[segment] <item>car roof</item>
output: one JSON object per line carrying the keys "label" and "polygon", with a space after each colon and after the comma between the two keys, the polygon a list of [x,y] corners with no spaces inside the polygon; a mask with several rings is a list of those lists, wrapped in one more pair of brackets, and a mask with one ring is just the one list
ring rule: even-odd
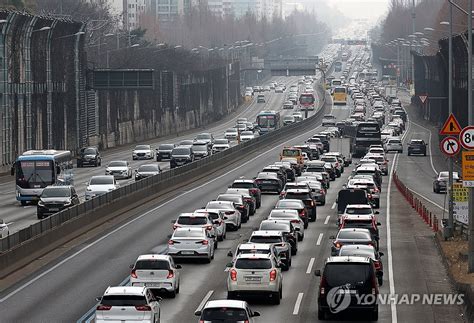
{"label": "car roof", "polygon": [[252,179],[237,179],[232,183],[240,183],[244,182],[245,183],[254,183],[254,180]]}
{"label": "car roof", "polygon": [[147,288],[145,287],[133,286],[111,286],[113,287],[108,287],[104,294],[104,296],[111,295],[131,295],[144,296],[146,293]]}
{"label": "car roof", "polygon": [[187,232],[195,231],[204,232],[205,230],[205,229],[199,226],[200,227],[191,226],[188,226],[184,227],[179,227],[174,230],[175,232],[178,231],[189,231]]}
{"label": "car roof", "polygon": [[362,221],[367,220],[371,220],[373,219],[373,215],[367,214],[362,215],[358,214],[346,214],[342,217],[345,219],[352,220],[358,220]]}
{"label": "car roof", "polygon": [[247,302],[238,300],[230,300],[227,299],[223,300],[214,300],[208,301],[204,307],[203,306],[203,310],[209,308],[219,308],[223,307],[230,308],[238,308],[245,309],[247,306]]}
{"label": "car roof", "polygon": [[333,256],[328,258],[327,257],[326,263],[370,263],[370,259],[369,257],[351,256]]}
{"label": "car roof", "polygon": [[345,207],[348,208],[352,208],[367,209],[371,209],[372,207],[368,204],[349,204]]}
{"label": "car roof", "polygon": [[140,255],[137,259],[137,261],[144,260],[163,260],[168,261],[170,260],[170,256],[169,255],[155,254],[142,254],[144,255]]}
{"label": "car roof", "polygon": [[238,247],[239,250],[245,250],[262,249],[266,249],[270,250],[272,246],[272,244],[260,243],[241,243]]}
{"label": "car roof", "polygon": [[277,231],[257,230],[252,232],[251,236],[274,236],[279,235],[277,236],[281,236],[284,234],[280,231]]}
{"label": "car roof", "polygon": [[296,188],[290,188],[285,192],[290,193],[309,193],[310,191],[309,189],[305,188],[306,189]]}
{"label": "car roof", "polygon": [[[271,259],[273,256],[270,254],[254,253],[250,253],[244,254],[246,253],[242,253],[238,255],[237,255],[236,259]],[[277,231],[272,231],[275,232],[279,232]]]}

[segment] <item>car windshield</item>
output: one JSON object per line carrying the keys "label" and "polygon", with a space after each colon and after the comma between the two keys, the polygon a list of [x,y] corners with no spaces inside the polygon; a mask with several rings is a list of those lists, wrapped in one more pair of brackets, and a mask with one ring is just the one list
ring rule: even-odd
{"label": "car windshield", "polygon": [[301,155],[301,151],[298,149],[284,149],[282,153],[283,156],[292,157],[297,157]]}
{"label": "car windshield", "polygon": [[272,268],[272,264],[270,259],[258,259],[238,258],[235,263],[235,267],[239,269],[270,269]]}
{"label": "car windshield", "polygon": [[418,145],[423,144],[423,141],[419,140],[411,140],[410,144],[413,144]]}
{"label": "car windshield", "polygon": [[264,243],[268,244],[275,243],[280,243],[282,242],[282,238],[279,236],[252,236],[249,241],[249,242],[256,243]]}
{"label": "car windshield", "polygon": [[249,183],[245,182],[234,182],[232,185],[233,188],[254,188],[254,185],[252,183],[248,182]]}
{"label": "car windshield", "polygon": [[207,221],[206,217],[198,216],[200,217],[186,216],[180,216],[177,221],[178,224],[185,225],[203,225],[207,223]]}
{"label": "car windshield", "polygon": [[365,215],[372,214],[372,209],[370,208],[346,208],[345,214],[354,214]]}
{"label": "car windshield", "polygon": [[111,167],[125,167],[127,166],[127,162],[125,161],[111,161],[108,166]]}
{"label": "car windshield", "polygon": [[372,220],[350,220],[346,219],[344,222],[344,227],[347,228],[359,228],[372,229]]}
{"label": "car windshield", "polygon": [[41,196],[41,197],[45,198],[56,197],[69,197],[71,194],[71,192],[69,188],[67,187],[52,187],[48,188],[45,188],[42,193]]}
{"label": "car windshield", "polygon": [[339,251],[339,256],[354,256],[369,257],[373,259],[375,259],[375,255],[373,251],[374,250],[366,249],[346,248],[341,248],[340,253]]}
{"label": "car windshield", "polygon": [[301,205],[301,203],[290,201],[283,201],[283,200],[278,202],[276,207],[279,208],[296,209],[304,208],[305,207]]}
{"label": "car windshield", "polygon": [[209,201],[206,207],[206,208],[211,209],[227,209],[231,210],[234,208],[228,203],[220,203],[216,201],[211,201],[210,203]]}
{"label": "car windshield", "polygon": [[253,135],[253,132],[249,131],[245,131],[241,133],[241,136],[244,135],[248,136],[251,135],[249,136]]}
{"label": "car windshield", "polygon": [[140,172],[157,172],[158,170],[158,166],[156,165],[143,165],[138,168],[139,173]]}
{"label": "car windshield", "polygon": [[172,150],[172,155],[188,155],[190,154],[190,150],[187,148],[176,148]]}
{"label": "car windshield", "polygon": [[242,198],[240,196],[236,195],[220,195],[219,197],[218,195],[217,201],[229,201],[237,203],[242,203]]}
{"label": "car windshield", "polygon": [[196,139],[211,139],[211,135],[209,134],[198,134],[196,137]]}
{"label": "car windshield", "polygon": [[135,150],[149,150],[150,148],[150,146],[146,145],[139,145],[135,147]]}
{"label": "car windshield", "polygon": [[170,144],[163,144],[159,146],[159,150],[172,150],[174,147],[174,145]]}
{"label": "car windshield", "polygon": [[101,303],[102,305],[115,306],[134,306],[147,305],[147,302],[145,296],[139,295],[106,295],[102,297]]}
{"label": "car windshield", "polygon": [[96,154],[96,150],[93,148],[87,148],[83,150],[83,154],[86,155],[92,155]]}
{"label": "car windshield", "polygon": [[170,266],[169,267],[169,262],[165,260],[153,259],[148,259],[144,260],[141,260],[137,261],[134,267],[134,269],[139,270],[169,270]]}
{"label": "car windshield", "polygon": [[325,266],[324,274],[323,274],[329,286],[341,286],[347,284],[357,284],[364,283],[368,281],[370,276],[370,265],[367,263],[356,264],[346,263],[330,263]]}
{"label": "car windshield", "polygon": [[193,145],[192,149],[194,150],[192,151],[199,151],[199,152],[203,151],[207,151],[207,146],[205,145]]}
{"label": "car windshield", "polygon": [[300,193],[294,192],[288,192],[287,194],[286,192],[285,198],[290,199],[299,199],[304,200],[311,199],[311,197],[309,193],[307,192]]}
{"label": "car windshield", "polygon": [[173,235],[173,238],[185,237],[196,238],[204,238],[204,235],[202,231],[198,230],[176,230]]}
{"label": "car windshield", "polygon": [[338,241],[340,239],[367,239],[367,234],[364,232],[355,231],[349,230],[341,230],[338,235],[337,237]]}
{"label": "car windshield", "polygon": [[320,160],[326,162],[337,162],[337,158],[335,157],[326,156],[322,156]]}
{"label": "car windshield", "polygon": [[229,322],[248,321],[248,316],[245,310],[240,308],[219,307],[221,308],[207,308],[203,310],[201,317],[201,321],[222,322]]}
{"label": "car windshield", "polygon": [[262,222],[260,226],[260,230],[277,231],[289,232],[290,230],[289,224],[282,223],[268,222]]}
{"label": "car windshield", "polygon": [[228,144],[228,140],[226,139],[216,139],[214,143],[217,144]]}
{"label": "car windshield", "polygon": [[114,180],[112,176],[110,177],[106,177],[100,176],[102,177],[95,177],[91,178],[89,185],[112,185],[114,182]]}

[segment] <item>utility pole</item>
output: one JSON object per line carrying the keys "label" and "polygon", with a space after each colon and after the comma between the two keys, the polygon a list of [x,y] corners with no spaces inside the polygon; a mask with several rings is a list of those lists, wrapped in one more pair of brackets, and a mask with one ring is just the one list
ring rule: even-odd
{"label": "utility pole", "polygon": [[[411,52],[411,45],[410,46],[411,66],[411,90],[410,88],[411,95],[414,95],[415,93],[414,85],[415,86],[414,82],[415,78],[414,63],[414,56]],[[413,35],[416,31],[415,18],[416,18],[415,5],[415,0],[413,0],[412,5],[412,33]]]}
{"label": "utility pole", "polygon": [[[453,157],[449,157],[448,171],[449,171],[448,185],[449,189],[448,210],[448,226],[449,230],[448,237],[452,237],[454,233],[454,228],[453,191]],[[452,25],[452,5],[449,5],[450,9],[449,13],[450,17],[449,30],[449,43],[448,50],[449,54],[448,59],[449,63],[448,64],[448,111],[450,116],[452,113],[452,66],[453,62],[452,61]]]}
{"label": "utility pole", "polygon": [[[473,125],[472,92],[472,28],[472,0],[469,0],[467,14],[468,12],[468,49],[467,53],[468,59],[468,125]],[[469,230],[468,255],[468,272],[470,273],[474,272],[474,189],[469,187],[469,201],[468,205],[469,219]]]}

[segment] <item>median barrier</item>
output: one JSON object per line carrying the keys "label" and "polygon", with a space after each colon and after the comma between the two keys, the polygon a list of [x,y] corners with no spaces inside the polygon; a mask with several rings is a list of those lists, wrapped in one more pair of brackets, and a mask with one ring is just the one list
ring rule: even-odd
{"label": "median barrier", "polygon": [[316,112],[310,117],[297,123],[286,126],[262,136],[197,161],[121,187],[115,190],[52,215],[34,224],[0,240],[0,277],[4,277],[13,271],[23,266],[93,228],[98,226],[110,219],[110,216],[118,212],[124,213],[152,199],[158,194],[162,195],[172,190],[189,184],[191,179],[203,178],[237,160],[244,154],[254,153],[269,145],[294,134],[294,131],[309,130],[324,109],[326,98],[326,93],[322,87],[318,85],[319,105]]}

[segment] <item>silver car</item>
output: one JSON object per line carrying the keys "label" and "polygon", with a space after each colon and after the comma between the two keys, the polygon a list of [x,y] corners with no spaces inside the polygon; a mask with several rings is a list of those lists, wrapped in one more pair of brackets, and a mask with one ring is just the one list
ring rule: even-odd
{"label": "silver car", "polygon": [[195,211],[194,212],[194,213],[198,213],[207,214],[212,220],[217,236],[217,240],[219,241],[223,241],[226,237],[226,225],[224,220],[225,212],[223,211],[215,210],[199,209]]}
{"label": "silver car", "polygon": [[155,155],[155,152],[150,145],[137,145],[132,152],[132,158],[133,160],[142,159],[154,159]]}
{"label": "silver car", "polygon": [[403,145],[401,139],[397,137],[393,137],[387,139],[384,145],[384,148],[385,152],[393,151],[397,151],[399,153],[403,153]]}
{"label": "silver car", "polygon": [[301,241],[304,239],[304,222],[300,217],[297,210],[285,209],[275,209],[271,211],[269,217],[268,215],[268,220],[287,220],[291,222],[295,227],[296,230],[298,234],[298,240]]}
{"label": "silver car", "polygon": [[214,143],[212,147],[212,153],[217,153],[225,150],[230,148],[230,144],[228,139],[223,138],[221,139],[215,139]]}
{"label": "silver car", "polygon": [[260,316],[260,312],[252,311],[249,307],[247,302],[238,300],[211,300],[205,304],[202,310],[195,311],[195,315],[200,317],[199,322],[205,323],[220,322],[247,323],[253,323],[257,322],[252,318]]}
{"label": "silver car", "polygon": [[181,227],[183,228],[178,228],[173,232],[172,236],[168,242],[168,249],[167,254],[175,259],[180,258],[204,258],[209,264],[213,258],[214,260],[214,241],[215,237],[208,231],[199,227]]}
{"label": "silver car", "polygon": [[85,200],[89,200],[95,197],[100,195],[105,194],[119,187],[119,185],[113,175],[100,175],[98,176],[92,176],[87,185],[85,193]]}
{"label": "silver car", "polygon": [[112,175],[117,179],[127,179],[132,177],[132,170],[130,165],[128,161],[111,161],[107,166],[105,171],[105,175]]}
{"label": "silver car", "polygon": [[241,227],[242,218],[241,220],[241,214],[235,207],[233,202],[227,201],[209,201],[206,206],[205,209],[213,211],[223,211],[225,215],[224,216],[224,220],[227,227],[237,230]]}

